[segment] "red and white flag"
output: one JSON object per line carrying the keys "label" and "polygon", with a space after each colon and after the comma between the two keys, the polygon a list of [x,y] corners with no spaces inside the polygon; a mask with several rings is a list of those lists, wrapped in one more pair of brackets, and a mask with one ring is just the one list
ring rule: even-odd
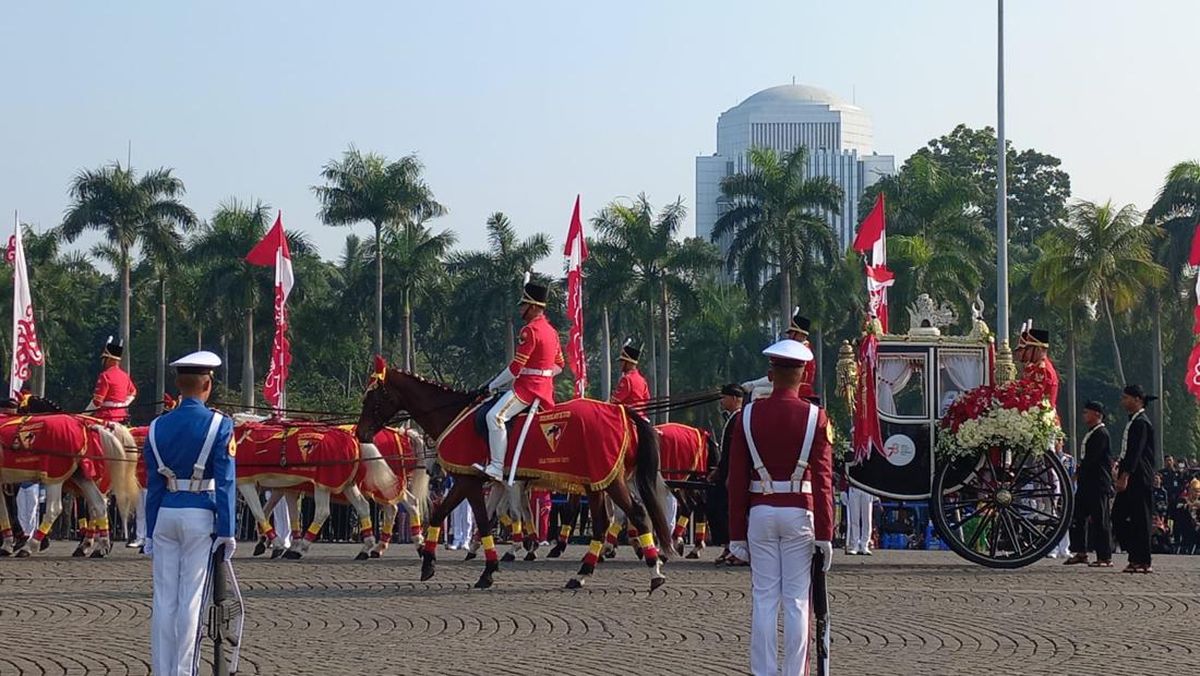
{"label": "red and white flag", "polygon": [[866,270],[869,305],[872,312],[879,320],[884,333],[888,332],[888,319],[887,288],[894,284],[894,276],[886,265],[886,245],[885,200],[884,194],[880,192],[871,211],[862,222],[852,245],[854,251],[864,254],[869,253]]}
{"label": "red and white flag", "polygon": [[13,343],[10,377],[10,395],[15,398],[19,397],[22,386],[31,377],[30,368],[34,365],[41,365],[45,360],[38,341],[20,225],[18,220],[14,234],[10,237],[6,254],[6,260],[13,265],[13,313],[12,317]]}
{"label": "red and white flag", "polygon": [[584,397],[587,385],[586,366],[583,339],[583,279],[582,266],[587,257],[587,248],[580,213],[580,198],[577,196],[572,217],[567,236],[564,254],[567,261],[567,313],[570,323],[566,353],[567,362],[575,376],[575,397]]}
{"label": "red and white flag", "polygon": [[[1200,401],[1200,341],[1194,345],[1188,360],[1185,384],[1188,391]],[[1195,226],[1193,238],[1190,249],[1188,263],[1194,267],[1200,267],[1200,221]],[[1194,322],[1193,333],[1200,336],[1200,275],[1198,275],[1196,285],[1197,306],[1194,311]]]}
{"label": "red and white flag", "polygon": [[280,212],[273,226],[262,240],[246,255],[246,261],[254,266],[275,266],[274,305],[275,331],[269,370],[265,381],[263,393],[266,400],[276,410],[284,409],[286,384],[291,359],[289,342],[287,336],[288,323],[286,301],[294,285],[294,274],[289,250]]}

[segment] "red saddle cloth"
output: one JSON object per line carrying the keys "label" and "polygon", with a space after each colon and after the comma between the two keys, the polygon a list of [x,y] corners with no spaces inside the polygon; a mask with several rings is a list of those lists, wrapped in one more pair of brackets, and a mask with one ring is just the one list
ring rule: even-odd
{"label": "red saddle cloth", "polygon": [[[537,414],[530,427],[519,461],[517,472],[518,478],[535,480],[561,491],[603,490],[623,471],[633,466],[636,431],[623,406],[587,399],[574,399],[557,405],[549,412]],[[472,472],[472,464],[487,464],[489,457],[487,440],[476,431],[474,420],[480,406],[491,406],[490,401],[465,409],[438,439],[437,448],[440,463],[449,470],[461,473]],[[514,450],[527,416],[520,414],[509,428],[508,449],[505,460],[506,476],[512,461]]]}
{"label": "red saddle cloth", "polygon": [[[360,462],[356,483],[364,495],[378,504],[394,504],[400,501],[406,488],[407,474],[416,467],[419,461],[410,439],[404,430],[390,427],[385,427],[376,433],[372,441],[397,479],[397,484],[394,490],[386,492],[365,485],[366,464]],[[356,426],[346,425],[338,427],[354,436]],[[333,497],[344,501],[344,496],[340,493]]]}
{"label": "red saddle cloth", "polygon": [[350,481],[355,480],[359,467],[359,445],[352,433],[342,428],[310,423],[266,421],[236,425],[234,434],[237,446],[236,475],[239,483],[251,482],[271,476],[302,479],[335,492],[341,492]]}
{"label": "red saddle cloth", "polygon": [[708,473],[708,464],[707,431],[678,423],[667,423],[656,426],[660,443],[660,465],[663,478],[669,480],[684,480],[694,473]]}
{"label": "red saddle cloth", "polygon": [[69,414],[48,414],[33,416],[0,416],[0,466],[7,470],[29,472],[35,475],[32,480],[55,482],[63,482],[78,469],[84,477],[97,483],[101,491],[108,492],[109,476],[99,434],[89,428],[86,418]]}

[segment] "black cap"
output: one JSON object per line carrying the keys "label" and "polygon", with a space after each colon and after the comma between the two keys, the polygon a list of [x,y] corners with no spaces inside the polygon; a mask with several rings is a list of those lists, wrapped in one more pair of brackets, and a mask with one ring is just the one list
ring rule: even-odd
{"label": "black cap", "polygon": [[722,386],[720,392],[722,396],[728,396],[741,397],[745,396],[745,392],[739,383],[729,383]]}
{"label": "black cap", "polygon": [[1106,409],[1103,403],[1094,400],[1090,400],[1084,404],[1084,409],[1093,411],[1103,416],[1106,414]]}
{"label": "black cap", "polygon": [[545,307],[548,299],[548,287],[533,282],[529,282],[524,285],[522,298],[519,304],[525,304],[534,305],[540,307]]}
{"label": "black cap", "polygon": [[121,359],[123,355],[123,346],[120,340],[116,340],[111,335],[107,340],[102,353],[102,358]]}
{"label": "black cap", "polygon": [[1026,341],[1026,345],[1033,347],[1049,348],[1050,334],[1047,329],[1033,328],[1028,331]]}
{"label": "black cap", "polygon": [[620,360],[629,362],[636,365],[640,356],[640,349],[631,345],[624,345],[621,351]]}
{"label": "black cap", "polygon": [[787,332],[798,332],[806,334],[810,333],[811,321],[810,319],[799,314],[796,314],[792,319]]}
{"label": "black cap", "polygon": [[1158,399],[1156,395],[1147,394],[1140,385],[1130,384],[1123,389],[1123,394],[1142,400],[1145,403],[1149,403]]}

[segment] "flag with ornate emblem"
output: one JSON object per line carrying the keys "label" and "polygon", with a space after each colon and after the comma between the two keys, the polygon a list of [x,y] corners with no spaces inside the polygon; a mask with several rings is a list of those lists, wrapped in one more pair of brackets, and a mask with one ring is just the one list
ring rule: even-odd
{"label": "flag with ornate emblem", "polygon": [[250,251],[245,260],[254,266],[275,266],[274,305],[275,331],[270,364],[263,391],[265,400],[277,410],[284,408],[286,383],[291,359],[289,342],[287,336],[288,323],[286,301],[294,284],[294,276],[290,254],[280,212],[273,226],[263,239]]}
{"label": "flag with ornate emblem", "polygon": [[[1200,341],[1194,345],[1188,360],[1185,383],[1187,390],[1200,401]],[[1193,238],[1190,249],[1188,263],[1194,267],[1200,267],[1200,221],[1195,226]],[[1193,330],[1196,335],[1200,335],[1200,275],[1198,275],[1196,285],[1197,306],[1194,312],[1194,323]]]}
{"label": "flag with ornate emblem", "polygon": [[885,199],[884,194],[880,192],[871,211],[861,223],[852,246],[853,251],[869,255],[866,268],[869,303],[873,314],[879,319],[884,333],[888,332],[888,317],[887,288],[893,285],[894,279],[892,272],[886,267],[886,242]]}
{"label": "flag with ornate emblem", "polygon": [[587,248],[580,213],[580,199],[577,195],[571,222],[568,231],[564,254],[567,260],[567,314],[571,324],[569,330],[566,352],[567,362],[575,376],[575,397],[584,397],[587,383],[585,357],[583,342],[583,279],[582,266],[587,257]]}
{"label": "flag with ornate emblem", "polygon": [[13,343],[10,376],[10,396],[18,397],[22,386],[30,377],[31,366],[43,364],[44,357],[38,342],[35,320],[22,241],[21,227],[18,220],[14,233],[9,240],[5,258],[13,267],[13,313],[12,317]]}

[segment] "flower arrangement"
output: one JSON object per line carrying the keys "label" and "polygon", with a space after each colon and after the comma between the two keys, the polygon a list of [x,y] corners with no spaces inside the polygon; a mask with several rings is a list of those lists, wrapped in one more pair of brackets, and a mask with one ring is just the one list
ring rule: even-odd
{"label": "flower arrangement", "polygon": [[957,398],[940,421],[937,450],[939,456],[951,458],[977,455],[994,448],[1025,449],[1040,452],[1048,450],[1063,437],[1055,410],[1042,396],[1041,391],[1019,380],[999,387],[983,386],[970,390]]}

